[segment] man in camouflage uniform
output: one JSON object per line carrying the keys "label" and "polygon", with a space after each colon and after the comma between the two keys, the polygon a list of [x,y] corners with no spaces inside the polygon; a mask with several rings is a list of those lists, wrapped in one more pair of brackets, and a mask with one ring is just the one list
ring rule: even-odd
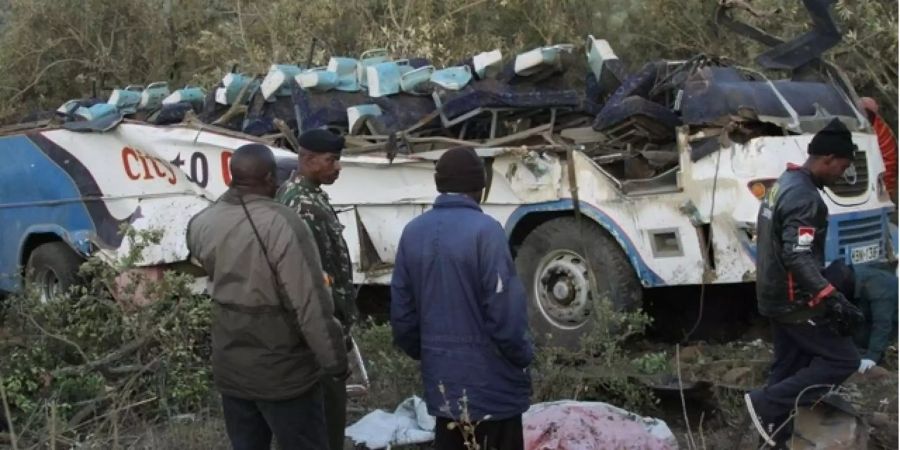
{"label": "man in camouflage uniform", "polygon": [[[352,348],[349,331],[353,321],[355,291],[352,282],[352,269],[348,248],[342,236],[343,227],[340,223],[327,195],[319,186],[334,184],[340,173],[340,158],[344,145],[344,139],[325,130],[316,129],[305,132],[299,138],[300,148],[298,152],[299,167],[295,176],[283,184],[276,195],[276,200],[295,210],[313,232],[324,270],[329,275],[333,294],[335,317],[342,323],[347,339],[346,345],[349,352]],[[342,450],[346,423],[346,391],[345,380],[326,376],[322,382],[325,394],[325,418],[331,450]]]}

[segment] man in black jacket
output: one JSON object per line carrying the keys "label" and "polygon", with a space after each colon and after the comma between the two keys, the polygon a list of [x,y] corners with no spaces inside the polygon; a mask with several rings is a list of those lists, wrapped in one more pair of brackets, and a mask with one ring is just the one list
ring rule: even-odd
{"label": "man in black jacket", "polygon": [[840,384],[858,368],[860,359],[851,336],[854,328],[862,319],[861,313],[822,276],[828,210],[818,191],[840,179],[852,163],[855,149],[850,131],[836,118],[812,138],[808,148],[809,157],[803,166],[790,165],[763,200],[758,217],[757,292],[758,307],[761,314],[770,318],[773,330],[774,360],[766,386],[745,395],[745,402],[754,424],[766,443],[774,447],[785,442],[791,433],[790,420],[794,405],[811,405],[832,387]]}

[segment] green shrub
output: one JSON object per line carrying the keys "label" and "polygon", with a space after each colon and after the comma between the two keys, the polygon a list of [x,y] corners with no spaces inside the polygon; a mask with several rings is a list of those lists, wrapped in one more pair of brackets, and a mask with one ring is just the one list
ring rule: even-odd
{"label": "green shrub", "polygon": [[533,403],[563,399],[599,400],[634,411],[646,411],[652,408],[658,401],[640,380],[642,370],[633,363],[627,351],[627,344],[644,332],[651,322],[651,318],[641,311],[631,312],[614,311],[608,301],[595,303],[594,315],[595,325],[581,337],[580,349],[574,351],[555,347],[539,347],[533,369]]}
{"label": "green shrub", "polygon": [[[54,425],[58,436],[76,440],[82,433],[81,425],[96,427],[96,422],[107,423],[111,417],[123,424],[200,411],[214,406],[209,361],[210,302],[208,298],[192,293],[193,276],[169,271],[156,281],[133,278],[131,287],[125,289],[114,299],[111,293],[116,274],[134,264],[147,243],[158,241],[159,233],[136,233],[129,231],[127,237],[133,245],[131,254],[110,265],[93,258],[82,266],[81,273],[86,281],[52,302],[42,303],[33,292],[7,299],[1,325],[15,339],[0,341],[0,374],[17,434],[25,441],[46,439],[49,423],[41,418],[49,417],[51,406],[62,426]],[[142,282],[145,296],[153,302],[143,307],[131,301],[135,282]]]}
{"label": "green shrub", "polygon": [[645,353],[636,358],[632,359],[632,365],[639,373],[646,375],[655,375],[665,373],[671,373],[670,357],[666,351],[662,351],[660,352],[651,352]]}
{"label": "green shrub", "polygon": [[412,395],[423,396],[420,367],[419,362],[410,358],[392,344],[392,332],[389,324],[385,323],[380,324],[370,320],[362,324],[355,329],[353,334],[365,362],[370,382],[369,394],[364,400],[364,405],[369,409],[381,408],[391,411],[403,400]]}
{"label": "green shrub", "polygon": [[[235,63],[245,72],[264,73],[270,63],[306,63],[312,38],[320,40],[312,62],[323,66],[331,55],[358,56],[363,50],[385,47],[399,57],[423,56],[443,66],[480,52],[500,47],[506,56],[536,46],[568,42],[580,45],[588,33],[608,40],[618,55],[632,70],[653,59],[690,57],[698,53],[727,57],[749,67],[762,49],[761,45],[716,26],[713,13],[721,0],[340,0],[240,0],[11,0],[0,3],[0,118],[14,119],[34,109],[54,109],[68,99],[87,95],[96,81],[101,89],[166,80],[176,87],[190,82],[210,88]],[[896,123],[897,73],[897,0],[839,0],[834,9],[845,40],[825,57],[843,66],[862,95],[877,96],[890,123]],[[806,32],[811,20],[801,3],[776,0],[728,3],[751,5],[753,13],[735,8],[738,17],[783,39]]]}

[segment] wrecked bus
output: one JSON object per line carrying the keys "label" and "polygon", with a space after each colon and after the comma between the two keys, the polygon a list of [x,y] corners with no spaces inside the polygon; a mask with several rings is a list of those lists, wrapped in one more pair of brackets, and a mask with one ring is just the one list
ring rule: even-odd
{"label": "wrecked bus", "polygon": [[884,165],[869,124],[856,106],[857,96],[838,69],[806,54],[792,59],[769,53],[769,59],[794,66],[788,79],[770,80],[763,74],[702,55],[683,61],[655,61],[627,75],[607,42],[589,37],[584,46],[587,64],[583,83],[572,83],[574,45],[542,47],[504,59],[499,51],[483,53],[452,67],[437,69],[420,59],[392,60],[386,52],[371,52],[358,59],[332,56],[327,68],[308,69],[275,64],[264,78],[230,72],[209,94],[192,87],[158,95],[163,86],[154,82],[152,95],[113,94],[107,103],[68,102],[49,124],[15,127],[0,138],[0,152],[13,162],[0,168],[0,290],[16,292],[25,273],[49,297],[69,283],[80,259],[96,253],[109,259],[128,251],[119,226],[165,230],[162,243],[145,249],[142,265],[150,272],[186,267],[185,228],[191,216],[222,194],[229,184],[228,162],[232,150],[247,142],[268,143],[277,155],[282,181],[296,165],[295,135],[304,129],[327,127],[347,136],[341,178],[326,189],[339,213],[358,285],[389,285],[394,254],[404,225],[429,208],[436,195],[432,166],[447,147],[471,144],[485,161],[488,182],[481,207],[502,224],[529,297],[529,312],[534,333],[562,345],[576,345],[603,300],[620,309],[640,308],[644,289],[711,283],[749,283],[755,280],[755,222],[760,200],[789,163],[802,164],[812,135],[835,117],[847,124],[860,151],[841,182],[822,193],[831,213],[826,258],[856,264],[895,258],[888,237],[888,215],[894,210],[883,182]]}
{"label": "wrecked bus", "polygon": [[[608,299],[618,308],[639,308],[644,288],[712,283],[742,283],[755,281],[755,230],[760,199],[789,163],[800,164],[806,159],[806,147],[817,128],[824,124],[821,117],[804,124],[802,134],[766,132],[737,142],[725,128],[705,125],[700,130],[687,125],[677,129],[673,166],[649,178],[629,178],[604,154],[591,154],[584,145],[577,149],[520,147],[478,148],[490,171],[482,208],[505,227],[520,275],[530,296],[529,309],[536,334],[549,331],[559,343],[572,344],[590,323],[596,302]],[[353,254],[358,283],[389,283],[390,269],[403,225],[429,208],[434,197],[433,164],[442,152],[436,151],[397,157],[391,162],[379,157],[345,157],[341,179],[327,190],[340,213]],[[852,170],[837,186],[825,189],[823,196],[831,213],[826,257],[859,264],[892,257],[887,239],[888,215],[893,209],[882,179],[884,168],[875,138],[862,122],[855,122],[853,137],[859,148]],[[719,87],[718,71],[706,71],[696,84],[714,93]],[[757,82],[758,89],[776,92],[767,82]],[[844,102],[843,111],[854,117],[852,104]],[[689,87],[684,95],[700,99],[701,95]]]}

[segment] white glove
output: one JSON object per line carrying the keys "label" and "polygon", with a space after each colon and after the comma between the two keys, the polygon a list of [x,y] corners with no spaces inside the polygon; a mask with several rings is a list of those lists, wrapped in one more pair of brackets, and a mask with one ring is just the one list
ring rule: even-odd
{"label": "white glove", "polygon": [[858,373],[863,374],[875,366],[876,366],[876,362],[872,360],[868,359],[862,359],[858,370]]}

